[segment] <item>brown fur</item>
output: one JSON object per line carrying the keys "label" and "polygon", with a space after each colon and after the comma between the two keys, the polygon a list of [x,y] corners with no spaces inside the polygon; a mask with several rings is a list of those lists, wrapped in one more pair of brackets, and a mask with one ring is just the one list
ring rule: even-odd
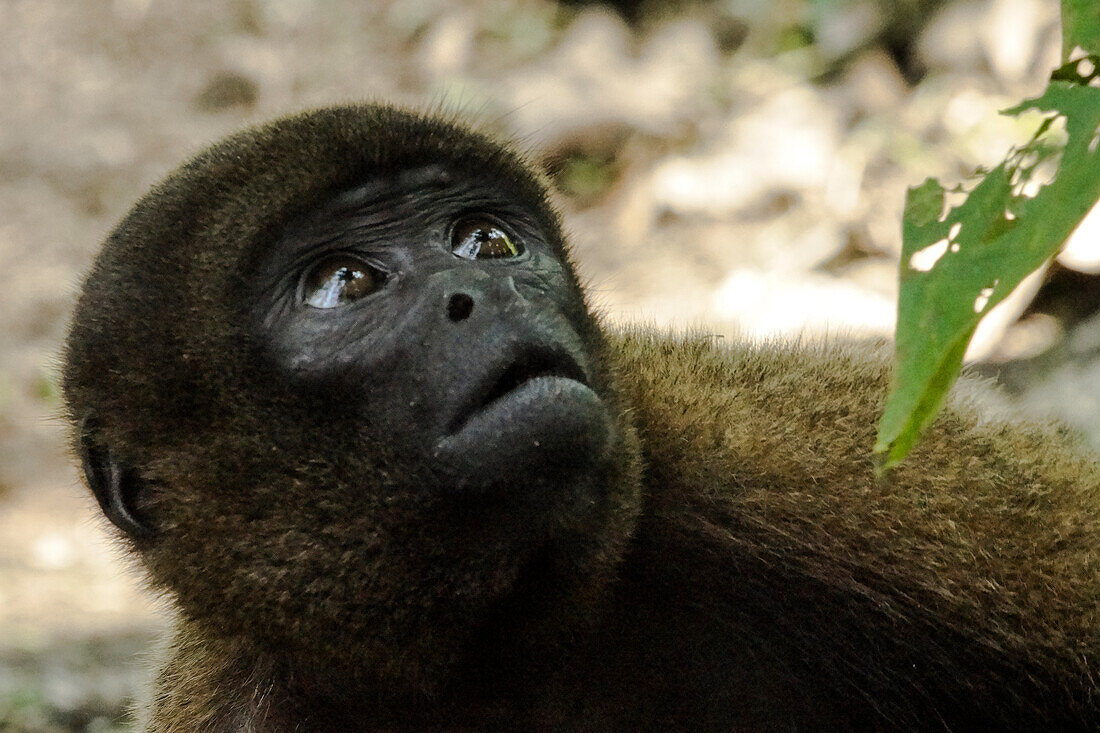
{"label": "brown fur", "polygon": [[510,150],[453,124],[372,105],[312,112],[230,138],[185,165],[141,201],[111,236],[88,279],[68,343],[64,388],[74,425],[94,414],[95,437],[141,476],[134,504],[158,531],[124,540],[178,608],[177,629],[166,653],[145,723],[148,731],[278,731],[470,729],[650,730],[1096,728],[1100,723],[1100,467],[1056,428],[984,419],[962,389],[912,457],[883,482],[874,480],[870,450],[889,375],[883,360],[853,347],[716,344],[705,338],[610,332],[586,316],[582,330],[598,368],[597,389],[615,419],[614,470],[598,503],[551,503],[546,513],[477,509],[456,517],[435,495],[443,479],[411,447],[395,444],[258,365],[245,296],[251,265],[285,222],[368,175],[443,161],[454,171],[501,180],[567,261],[568,253],[538,176]]}

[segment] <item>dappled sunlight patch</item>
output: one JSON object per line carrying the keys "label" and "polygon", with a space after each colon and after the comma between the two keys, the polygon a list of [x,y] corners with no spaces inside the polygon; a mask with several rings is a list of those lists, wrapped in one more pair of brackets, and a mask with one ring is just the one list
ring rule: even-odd
{"label": "dappled sunlight patch", "polygon": [[994,280],[993,284],[980,290],[978,295],[974,301],[973,308],[975,313],[981,313],[986,309],[993,294],[998,281]]}
{"label": "dappled sunlight patch", "polygon": [[887,335],[895,318],[894,302],[886,295],[867,291],[852,283],[816,273],[807,273],[795,280],[783,272],[771,272],[755,268],[741,268],[730,273],[715,292],[711,304],[713,311],[721,320],[736,323],[747,337],[760,338],[781,336],[794,337],[804,333],[838,333],[868,335]]}
{"label": "dappled sunlight patch", "polygon": [[960,186],[950,189],[944,189],[942,203],[940,208],[940,212],[937,218],[938,222],[946,222],[951,212],[956,209],[964,203],[969,195],[969,191]]}
{"label": "dappled sunlight patch", "polygon": [[1053,182],[1059,171],[1062,155],[1068,141],[1068,134],[1066,130],[1066,117],[1062,115],[1051,115],[1046,117],[1032,140],[1009,157],[1007,164],[1010,175],[1011,193],[1014,198],[1033,198],[1045,187]]}
{"label": "dappled sunlight patch", "polygon": [[956,253],[960,251],[958,239],[962,229],[962,222],[954,222],[951,226],[946,237],[913,253],[909,259],[909,268],[918,272],[929,272],[947,252]]}
{"label": "dappled sunlight patch", "polygon": [[1058,261],[1066,267],[1080,272],[1092,274],[1100,274],[1100,202],[1098,202],[1085,217],[1071,235],[1065,246],[1058,256]]}
{"label": "dappled sunlight patch", "polygon": [[929,272],[944,254],[948,251],[949,245],[949,240],[945,238],[935,243],[913,253],[909,260],[909,267],[914,270],[920,272]]}

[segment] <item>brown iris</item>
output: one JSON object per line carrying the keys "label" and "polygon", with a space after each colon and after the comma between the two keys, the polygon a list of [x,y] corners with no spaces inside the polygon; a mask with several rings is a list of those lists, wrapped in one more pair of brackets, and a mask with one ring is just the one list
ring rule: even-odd
{"label": "brown iris", "polygon": [[460,221],[454,228],[451,235],[451,251],[457,256],[472,260],[499,259],[516,257],[523,253],[522,247],[497,225],[487,219],[474,217]]}
{"label": "brown iris", "polygon": [[384,280],[384,273],[357,258],[343,254],[338,254],[327,257],[316,264],[305,277],[303,298],[306,303],[316,308],[332,308],[368,295],[376,290]]}

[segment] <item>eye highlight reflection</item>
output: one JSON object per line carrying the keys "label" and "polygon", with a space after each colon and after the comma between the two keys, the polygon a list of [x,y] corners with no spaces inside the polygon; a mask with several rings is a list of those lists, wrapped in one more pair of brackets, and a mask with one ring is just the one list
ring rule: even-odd
{"label": "eye highlight reflection", "polygon": [[323,259],[308,271],[304,279],[303,288],[303,301],[314,308],[330,309],[373,293],[385,281],[385,274],[359,259],[343,254],[338,254]]}
{"label": "eye highlight reflection", "polygon": [[497,225],[487,219],[475,217],[458,222],[451,233],[451,245],[452,253],[461,258],[472,260],[501,259],[517,257],[524,253],[522,246],[513,240],[511,236]]}

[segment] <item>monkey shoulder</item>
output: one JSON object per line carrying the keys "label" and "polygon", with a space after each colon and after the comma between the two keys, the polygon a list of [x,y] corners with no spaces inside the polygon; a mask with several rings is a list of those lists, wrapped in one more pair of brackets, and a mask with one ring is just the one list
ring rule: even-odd
{"label": "monkey shoulder", "polygon": [[[948,720],[1044,719],[1057,704],[1072,711],[1069,720],[1099,720],[1089,669],[1100,652],[1100,576],[1095,547],[1100,546],[1100,466],[1063,431],[1048,425],[1011,419],[993,409],[985,385],[965,379],[911,458],[884,478],[875,476],[872,449],[889,379],[888,362],[880,349],[858,344],[732,344],[700,336],[675,337],[637,330],[617,334],[614,349],[642,444],[647,505],[641,533],[657,537],[649,562],[675,556],[675,545],[691,549],[692,559],[678,563],[681,584],[694,582],[716,614],[733,623],[730,636],[757,639],[759,659],[788,653],[813,660],[814,683],[786,681],[808,672],[778,670],[765,688],[853,690],[874,701],[896,722],[917,722],[934,711]],[[1000,685],[1020,694],[1000,712],[966,710],[967,690],[993,690]],[[738,607],[770,608],[768,624],[757,627]],[[915,692],[907,703],[895,694],[904,684]],[[912,670],[902,682],[898,669]]]}

